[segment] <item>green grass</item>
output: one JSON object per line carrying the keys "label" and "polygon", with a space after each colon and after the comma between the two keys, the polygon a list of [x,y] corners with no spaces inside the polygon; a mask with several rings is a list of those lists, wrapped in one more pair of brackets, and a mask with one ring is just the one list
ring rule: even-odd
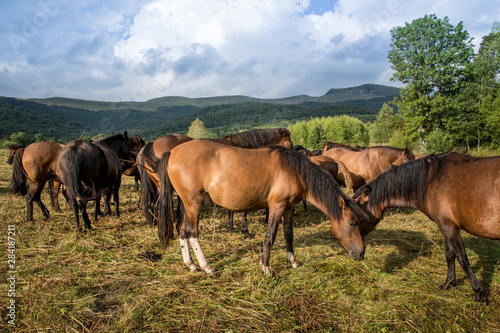
{"label": "green grass", "polygon": [[[298,206],[294,218],[295,252],[299,267],[293,270],[287,262],[284,238],[281,231],[271,252],[272,276],[263,276],[258,265],[265,231],[260,212],[250,214],[249,228],[255,239],[247,240],[240,235],[225,232],[226,211],[210,206],[206,207],[201,218],[201,245],[216,275],[208,276],[203,272],[191,272],[183,267],[180,249],[176,241],[165,251],[160,250],[155,230],[145,226],[142,212],[138,205],[139,193],[133,190],[132,179],[125,177],[121,191],[121,218],[103,217],[93,224],[94,230],[75,235],[73,215],[61,196],[62,211],[57,213],[50,208],[52,219],[45,222],[38,207],[34,207],[35,223],[25,221],[26,210],[24,198],[11,195],[6,189],[10,180],[11,167],[3,162],[0,166],[0,207],[2,254],[1,277],[7,274],[7,225],[16,225],[17,291],[16,325],[19,332],[481,332],[500,332],[500,242],[478,238],[462,233],[471,264],[489,295],[490,305],[474,303],[474,293],[464,273],[457,264],[458,287],[445,291],[438,289],[446,276],[443,239],[435,224],[419,212],[406,209],[392,210],[366,240],[365,261],[352,261],[331,234],[327,219],[310,205],[307,212]],[[1,327],[5,332],[8,326],[6,319],[7,284],[0,285]],[[162,253],[162,259],[154,263],[136,256],[147,251]],[[0,161],[6,161],[6,150],[0,150]],[[48,194],[44,191],[42,200],[49,205]]]}

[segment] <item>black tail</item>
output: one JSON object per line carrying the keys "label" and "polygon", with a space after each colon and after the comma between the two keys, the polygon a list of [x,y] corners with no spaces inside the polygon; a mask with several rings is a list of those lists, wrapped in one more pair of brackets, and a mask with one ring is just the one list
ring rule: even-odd
{"label": "black tail", "polygon": [[158,173],[160,181],[160,190],[157,207],[158,209],[158,234],[160,242],[160,246],[165,249],[169,244],[170,240],[174,239],[173,228],[174,223],[173,202],[173,189],[167,171],[168,163],[171,152],[167,152],[162,155],[158,169]]}
{"label": "black tail", "polygon": [[148,163],[149,160],[155,161],[156,159],[152,150],[152,144],[148,143],[142,151],[141,156],[137,156],[137,161],[138,169],[140,174],[141,192],[143,206],[147,224],[152,227],[156,225],[157,223],[155,216],[155,205],[158,195],[156,186],[151,179],[147,172],[146,168],[156,171],[155,168],[156,166],[151,163]]}
{"label": "black tail", "polygon": [[9,186],[11,190],[12,190],[14,194],[23,195],[27,195],[27,176],[26,172],[23,167],[22,163],[22,159],[24,152],[24,148],[19,148],[16,152],[12,162],[13,169],[12,178]]}
{"label": "black tail", "polygon": [[91,186],[86,185],[86,178],[83,174],[82,166],[83,166],[85,162],[85,158],[82,153],[81,149],[77,147],[69,147],[67,155],[67,180],[68,184],[64,184],[69,188],[70,188],[75,195],[83,201],[87,202],[94,199],[96,192],[94,183],[90,180]]}

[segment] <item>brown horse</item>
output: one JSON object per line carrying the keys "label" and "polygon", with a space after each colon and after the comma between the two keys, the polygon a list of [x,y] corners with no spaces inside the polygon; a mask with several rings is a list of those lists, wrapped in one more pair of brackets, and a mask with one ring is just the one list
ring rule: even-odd
{"label": "brown horse", "polygon": [[[37,203],[47,220],[51,217],[48,210],[41,200],[41,193],[47,181],[53,181],[57,182],[57,190],[61,181],[58,175],[58,169],[57,160],[60,153],[65,145],[52,142],[37,142],[29,145],[25,148],[17,149],[12,159],[13,173],[11,183],[11,187],[14,193],[26,194],[27,214],[27,221],[33,221],[33,202]],[[51,198],[54,205],[57,200],[57,191],[54,199],[54,192],[51,191]],[[27,189],[27,178],[32,182]]]}
{"label": "brown horse", "polygon": [[[354,151],[350,149],[340,147],[334,148],[324,151],[322,156],[327,156],[332,158],[337,161],[343,162],[350,173],[353,183],[353,188],[357,188],[376,178],[376,177],[394,167],[411,160],[415,159],[412,151],[407,148],[402,149],[386,146],[380,146],[376,147],[369,147],[359,151]],[[342,186],[346,184],[339,182]]]}
{"label": "brown horse", "polygon": [[[141,176],[142,200],[147,224],[151,226],[155,226],[154,208],[159,188],[159,178],[157,172],[158,164],[162,154],[171,150],[175,147],[183,143],[193,140],[193,138],[180,134],[172,134],[160,138],[145,145],[138,156],[137,162]],[[213,138],[203,139],[243,148],[256,148],[274,145],[280,145],[289,148],[293,146],[290,138],[291,132],[285,128],[274,128],[272,129],[256,129],[242,132],[218,138]],[[228,228],[232,228],[232,222],[230,226],[228,221]]]}
{"label": "brown horse", "polygon": [[78,210],[80,209],[86,228],[91,229],[91,224],[86,209],[87,202],[91,200],[97,200],[104,194],[108,203],[112,192],[116,206],[116,216],[119,217],[119,198],[118,194],[121,183],[122,165],[121,161],[125,161],[125,168],[130,167],[130,148],[132,144],[127,132],[123,134],[113,134],[98,140],[95,144],[88,141],[78,140],[73,141],[67,144],[61,152],[58,159],[59,174],[62,181],[65,185],[69,202],[74,214],[76,222],[76,230],[80,231]]}
{"label": "brown horse", "polygon": [[159,201],[159,238],[162,246],[166,247],[173,238],[173,226],[174,222],[172,193],[174,188],[182,201],[183,205],[177,224],[184,264],[192,270],[197,270],[191,259],[188,242],[194,250],[200,267],[210,274],[212,270],[205,258],[198,242],[198,232],[199,216],[205,194],[209,194],[213,202],[220,206],[233,211],[251,211],[265,208],[269,209],[268,228],[265,239],[261,262],[264,273],[270,273],[269,262],[270,251],[275,239],[278,226],[282,216],[284,221],[284,230],[287,247],[287,259],[296,267],[293,249],[293,235],[292,218],[294,205],[302,200],[306,199],[326,214],[331,221],[331,231],[351,257],[361,260],[364,255],[364,245],[357,222],[361,211],[353,201],[342,193],[333,178],[321,170],[304,155],[283,147],[273,147],[258,149],[242,149],[204,140],[195,140],[179,146],[162,156],[158,171],[160,177],[161,189]]}
{"label": "brown horse", "polygon": [[355,195],[357,202],[369,213],[370,219],[362,223],[361,230],[364,235],[370,232],[381,219],[385,210],[390,207],[412,207],[421,211],[437,224],[445,239],[445,251],[448,270],[446,279],[441,288],[446,289],[456,284],[455,269],[456,258],[469,278],[475,294],[475,301],[487,302],[483,289],[471,268],[459,230],[464,230],[473,235],[491,239],[500,239],[500,211],[497,206],[500,201],[500,157],[479,158],[452,153],[432,155],[409,162],[388,171],[358,190]]}

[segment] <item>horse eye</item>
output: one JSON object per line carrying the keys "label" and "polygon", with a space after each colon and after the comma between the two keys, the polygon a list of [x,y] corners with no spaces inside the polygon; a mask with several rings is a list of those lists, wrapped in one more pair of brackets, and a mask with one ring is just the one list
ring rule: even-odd
{"label": "horse eye", "polygon": [[351,220],[347,223],[349,223],[349,225],[354,227],[357,226],[358,223],[354,220]]}

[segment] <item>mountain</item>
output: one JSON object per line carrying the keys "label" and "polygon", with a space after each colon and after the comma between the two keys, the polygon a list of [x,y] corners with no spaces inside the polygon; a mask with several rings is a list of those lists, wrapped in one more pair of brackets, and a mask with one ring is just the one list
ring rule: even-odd
{"label": "mountain", "polygon": [[13,133],[23,131],[29,136],[40,133],[47,138],[55,137],[65,141],[77,138],[81,135],[93,136],[101,133],[120,132],[127,130],[133,134],[139,134],[149,140],[171,133],[185,133],[193,120],[199,117],[210,131],[223,135],[242,129],[248,129],[259,126],[287,126],[290,122],[317,117],[347,114],[357,117],[364,121],[373,121],[382,105],[399,95],[399,88],[370,84],[366,84],[356,87],[329,90],[325,95],[318,97],[300,95],[277,99],[262,99],[245,96],[224,96],[200,98],[190,98],[175,96],[157,98],[144,102],[111,102],[61,98],[33,99],[21,99],[0,97],[0,138],[8,136]]}
{"label": "mountain", "polygon": [[200,108],[217,105],[229,104],[252,103],[289,104],[305,105],[307,106],[316,104],[321,106],[335,104],[352,101],[359,101],[377,99],[392,100],[394,97],[399,96],[399,88],[373,84],[365,84],[357,87],[336,89],[330,89],[325,95],[318,97],[313,97],[306,95],[299,95],[290,97],[274,99],[262,99],[239,95],[197,98],[191,98],[175,96],[163,97],[152,99],[145,102],[108,102],[62,98],[34,99],[28,99],[31,101],[44,104],[50,106],[63,106],[73,108],[83,109],[91,111],[101,111],[125,109],[130,109],[142,111],[155,111],[160,107],[187,106],[192,106]]}

